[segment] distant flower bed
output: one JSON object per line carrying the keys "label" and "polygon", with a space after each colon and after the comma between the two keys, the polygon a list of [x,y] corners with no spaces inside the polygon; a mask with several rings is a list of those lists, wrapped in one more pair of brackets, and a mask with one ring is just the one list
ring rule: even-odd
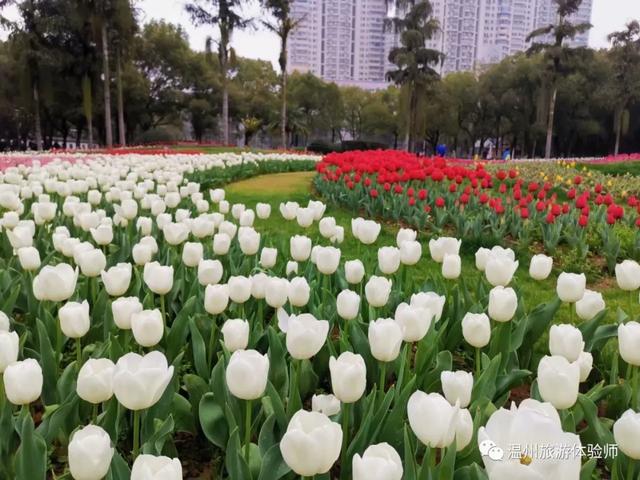
{"label": "distant flower bed", "polygon": [[[398,151],[376,151],[372,152],[353,152],[327,155],[316,167],[319,174],[315,183],[319,192],[333,202],[364,211],[369,215],[388,218],[437,233],[453,230],[457,236],[477,245],[505,244],[505,238],[516,242],[521,249],[528,249],[533,242],[540,242],[548,253],[553,253],[561,245],[576,251],[581,259],[587,258],[590,248],[597,247],[612,270],[620,255],[640,257],[640,251],[636,245],[640,242],[640,202],[633,190],[621,192],[611,176],[603,182],[594,182],[589,172],[578,172],[574,163],[550,164],[519,163],[492,165],[439,158],[425,158]],[[630,239],[621,249],[621,237]]]}

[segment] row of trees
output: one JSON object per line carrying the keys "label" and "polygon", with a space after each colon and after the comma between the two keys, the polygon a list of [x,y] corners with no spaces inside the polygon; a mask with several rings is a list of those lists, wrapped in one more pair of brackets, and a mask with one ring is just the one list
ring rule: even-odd
{"label": "row of trees", "polygon": [[[241,15],[241,0],[202,0],[186,4],[194,22],[218,29],[217,41],[208,40],[204,52],[193,51],[181,27],[156,21],[140,27],[135,9],[129,0],[25,0],[18,2],[20,22],[2,21],[10,33],[8,40],[0,43],[0,139],[35,139],[37,146],[50,146],[59,138],[62,147],[73,134],[77,143],[85,135],[93,144],[94,138],[105,144],[152,141],[184,138],[186,128],[196,140],[217,139],[230,144],[232,132],[241,132],[246,142],[259,135],[272,145],[302,146],[317,139],[333,144],[345,139],[375,140],[396,147],[403,143],[411,148],[431,150],[443,142],[459,155],[480,154],[489,140],[500,149],[507,146],[521,156],[546,154],[571,155],[600,154],[619,149],[640,150],[638,115],[640,108],[640,24],[631,21],[626,30],[611,34],[612,48],[606,51],[567,48],[565,40],[590,26],[570,24],[567,19],[578,7],[581,0],[558,0],[559,22],[532,33],[533,45],[531,51],[511,57],[481,73],[455,73],[440,79],[434,67],[443,55],[424,46],[438,28],[427,0],[399,10],[407,14],[389,20],[387,27],[399,32],[400,43],[389,55],[396,68],[387,75],[394,86],[375,92],[327,83],[310,74],[286,75],[287,40],[298,24],[290,17],[289,0],[263,0],[263,6],[272,13],[263,23],[281,38],[278,72],[268,62],[238,58],[230,45],[233,32],[250,24]],[[535,42],[551,35],[552,43]],[[0,8],[11,1],[0,0]]]}

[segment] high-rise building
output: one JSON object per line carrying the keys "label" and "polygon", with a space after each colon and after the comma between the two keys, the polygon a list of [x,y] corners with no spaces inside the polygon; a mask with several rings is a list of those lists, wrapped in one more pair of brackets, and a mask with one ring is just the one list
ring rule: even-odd
{"label": "high-rise building", "polygon": [[[292,34],[289,49],[289,71],[310,71],[326,80],[342,84],[358,85],[367,88],[383,88],[386,84],[385,73],[395,67],[388,61],[389,51],[399,44],[399,36],[390,30],[385,32],[384,23],[388,13],[386,0],[294,0],[292,4],[292,17],[303,21]],[[528,49],[527,35],[533,30],[556,22],[556,5],[554,0],[431,0],[434,16],[440,24],[439,32],[425,45],[445,53],[445,60],[435,68],[442,74],[458,71],[472,71],[497,62],[508,56]],[[584,0],[580,9],[570,20],[576,23],[590,22],[593,0]],[[587,46],[588,33],[583,33],[569,43],[573,46]]]}

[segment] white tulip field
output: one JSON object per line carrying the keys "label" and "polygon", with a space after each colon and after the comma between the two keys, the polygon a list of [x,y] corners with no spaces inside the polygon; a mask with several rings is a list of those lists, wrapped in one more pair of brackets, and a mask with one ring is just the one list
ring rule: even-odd
{"label": "white tulip field", "polygon": [[526,257],[503,245],[467,249],[464,239],[382,223],[381,219],[352,216],[313,192],[284,198],[256,190],[234,198],[226,184],[260,174],[313,170],[317,157],[294,154],[228,154],[206,155],[64,155],[20,162],[0,173],[0,479],[151,480],[208,479],[255,480],[303,479],[406,480],[630,480],[640,478],[640,413],[638,376],[640,367],[640,265],[631,259],[620,262],[607,289],[625,291],[625,307],[608,309],[603,296],[581,272],[558,272],[553,258],[540,253]]}

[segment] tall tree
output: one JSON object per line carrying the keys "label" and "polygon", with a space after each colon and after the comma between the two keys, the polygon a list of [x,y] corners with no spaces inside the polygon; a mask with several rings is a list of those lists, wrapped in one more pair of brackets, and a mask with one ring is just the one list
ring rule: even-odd
{"label": "tall tree", "polygon": [[288,52],[287,47],[290,34],[305,18],[295,19],[291,18],[290,14],[291,6],[291,0],[262,0],[263,5],[273,16],[275,20],[263,20],[262,23],[266,28],[276,34],[280,41],[280,52],[278,60],[281,71],[281,116],[280,120],[281,142],[282,148],[286,149],[288,145],[287,136],[287,58]]}
{"label": "tall tree", "polygon": [[[233,31],[243,29],[250,25],[251,20],[242,17],[240,11],[243,0],[196,0],[185,5],[186,10],[197,25],[207,25],[218,28],[219,35],[217,52],[222,86],[222,104],[223,138],[225,144],[229,144],[229,76],[231,68],[235,60],[235,51],[230,47]],[[210,52],[213,40],[208,37],[206,47]]]}
{"label": "tall tree", "polygon": [[619,153],[625,113],[630,102],[640,95],[640,22],[634,20],[628,23],[624,30],[611,33],[608,37],[613,46],[611,53],[615,73],[612,80],[613,95],[616,101],[614,126],[615,130],[615,156]]}
{"label": "tall tree", "polygon": [[574,39],[576,35],[587,31],[593,26],[589,23],[575,24],[569,21],[569,17],[577,12],[584,0],[554,0],[557,6],[557,23],[548,25],[535,30],[528,35],[527,42],[539,38],[552,37],[553,42],[534,42],[528,51],[532,53],[543,52],[546,60],[547,82],[549,89],[549,96],[545,153],[545,158],[551,158],[552,149],[556,102],[558,90],[557,85],[558,77],[563,74],[564,63],[574,49],[566,46],[564,41]]}
{"label": "tall tree", "polygon": [[386,27],[394,30],[399,36],[399,46],[392,48],[389,54],[389,61],[398,68],[387,72],[387,78],[406,90],[408,107],[405,140],[408,150],[412,150],[416,132],[417,115],[419,95],[425,93],[429,84],[438,79],[439,75],[434,68],[443,59],[443,54],[436,50],[425,47],[426,41],[432,38],[439,28],[437,20],[432,16],[433,10],[429,0],[424,0],[414,4],[403,0],[396,3],[396,10],[407,14],[387,19]]}

